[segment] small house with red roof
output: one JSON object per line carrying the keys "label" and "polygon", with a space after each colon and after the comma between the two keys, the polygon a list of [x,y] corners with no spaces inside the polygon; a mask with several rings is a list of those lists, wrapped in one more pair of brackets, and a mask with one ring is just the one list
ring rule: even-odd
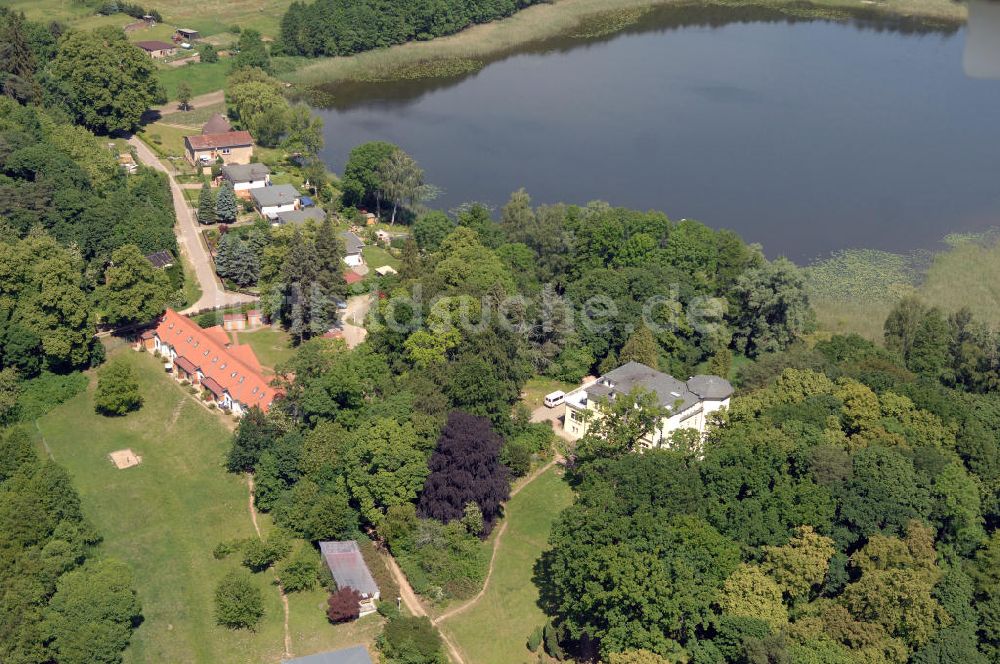
{"label": "small house with red roof", "polygon": [[184,380],[202,388],[219,408],[240,416],[255,406],[267,411],[278,393],[263,375],[261,366],[251,347],[245,344],[232,344],[222,326],[202,328],[188,318],[168,308],[154,328],[146,331],[140,336],[139,346],[160,355],[166,362],[166,367],[179,380]]}

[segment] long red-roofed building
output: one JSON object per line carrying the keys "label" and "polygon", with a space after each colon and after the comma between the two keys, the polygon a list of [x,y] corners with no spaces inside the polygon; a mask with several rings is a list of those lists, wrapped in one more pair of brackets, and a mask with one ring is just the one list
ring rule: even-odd
{"label": "long red-roofed building", "polygon": [[266,413],[278,392],[262,374],[261,365],[249,344],[234,345],[229,342],[228,336],[221,327],[201,328],[194,321],[168,308],[155,327],[143,333],[139,341],[147,350],[158,353],[168,361],[178,380],[187,380],[209,392],[218,406],[240,416],[255,405]]}

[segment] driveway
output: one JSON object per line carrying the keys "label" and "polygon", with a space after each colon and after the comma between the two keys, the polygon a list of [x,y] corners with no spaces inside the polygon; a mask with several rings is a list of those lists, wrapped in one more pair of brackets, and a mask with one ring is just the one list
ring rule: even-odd
{"label": "driveway", "polygon": [[253,302],[258,298],[226,291],[220,280],[215,275],[214,264],[207,248],[203,243],[197,223],[171,170],[166,167],[149,147],[133,135],[129,140],[129,144],[134,147],[140,162],[166,174],[169,182],[176,216],[175,232],[180,251],[187,258],[194,269],[202,294],[199,300],[180,313],[185,314]]}
{"label": "driveway", "polygon": [[565,430],[563,426],[566,408],[562,405],[553,408],[549,408],[543,405],[535,409],[532,413],[530,421],[534,423],[548,422],[556,435],[563,439],[571,442],[574,440]]}
{"label": "driveway", "polygon": [[363,326],[372,301],[372,295],[365,294],[351,297],[347,301],[347,307],[342,312],[341,316],[344,338],[349,348],[354,348],[365,340],[368,331]]}

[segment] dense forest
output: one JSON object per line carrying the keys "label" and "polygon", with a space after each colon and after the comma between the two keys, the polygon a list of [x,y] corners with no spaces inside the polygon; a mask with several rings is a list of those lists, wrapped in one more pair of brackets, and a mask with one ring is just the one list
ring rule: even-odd
{"label": "dense forest", "polygon": [[[577,500],[560,518],[535,573],[543,604],[568,653],[597,653],[612,662],[991,662],[998,658],[997,622],[998,487],[997,438],[1000,427],[1000,404],[996,398],[952,390],[934,379],[909,372],[896,355],[855,337],[835,337],[808,349],[801,345],[750,368],[743,378],[747,386],[764,385],[736,399],[721,425],[709,434],[700,453],[666,450],[589,460],[571,470]],[[656,654],[640,660],[637,650]]]}
{"label": "dense forest", "polygon": [[283,17],[276,51],[291,55],[318,56],[347,55],[416,40],[426,40],[455,33],[469,26],[506,17],[538,0],[480,0],[470,1],[444,0],[413,2],[402,0],[316,0],[310,4],[293,2]]}

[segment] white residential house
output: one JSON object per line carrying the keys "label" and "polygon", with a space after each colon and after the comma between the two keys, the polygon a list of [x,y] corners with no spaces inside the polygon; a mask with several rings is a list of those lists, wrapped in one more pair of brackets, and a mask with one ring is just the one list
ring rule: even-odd
{"label": "white residential house", "polygon": [[340,234],[345,246],[345,253],[344,262],[351,267],[358,267],[364,263],[362,252],[365,243],[354,233],[349,231],[343,231]]}
{"label": "white residential house", "polygon": [[266,165],[258,163],[234,164],[222,166],[221,175],[223,179],[231,183],[234,191],[239,195],[243,192],[243,197],[248,197],[250,190],[270,186],[270,170]]}
{"label": "white residential house", "polygon": [[300,208],[300,194],[291,184],[281,184],[283,185],[268,186],[249,190],[255,206],[265,218],[273,220],[277,218],[278,213],[296,210]]}
{"label": "white residential house", "polygon": [[624,397],[638,387],[656,394],[659,405],[667,409],[669,413],[655,430],[641,442],[645,448],[655,448],[663,445],[663,440],[679,429],[691,428],[704,435],[708,415],[728,406],[734,389],[728,381],[718,376],[698,375],[682,381],[638,362],[629,362],[566,395],[564,429],[574,439],[584,437],[595,418],[601,417],[599,407],[602,402]]}

